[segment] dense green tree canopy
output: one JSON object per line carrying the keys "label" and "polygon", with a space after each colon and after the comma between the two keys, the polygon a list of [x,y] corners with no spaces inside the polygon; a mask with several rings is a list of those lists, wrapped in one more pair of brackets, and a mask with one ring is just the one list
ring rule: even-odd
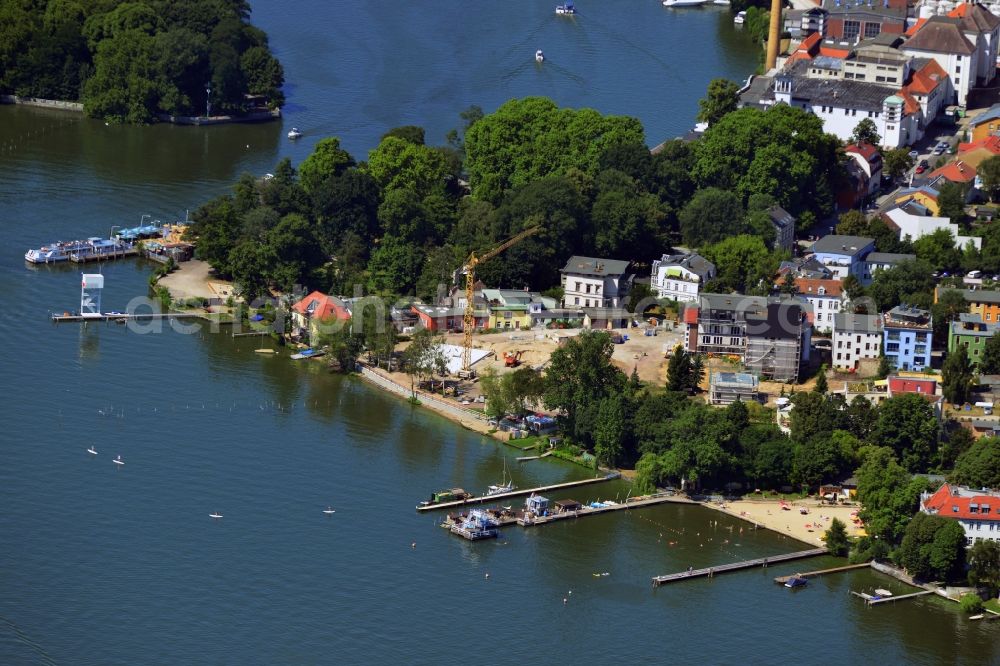
{"label": "dense green tree canopy", "polygon": [[469,128],[465,135],[466,167],[474,196],[495,203],[499,202],[504,193],[548,175],[563,175],[573,166],[587,172],[596,172],[599,158],[604,151],[614,146],[644,143],[644,134],[641,124],[634,118],[602,115],[591,109],[560,108],[547,98],[531,97],[507,101],[495,112],[484,117]]}
{"label": "dense green tree canopy", "polygon": [[138,0],[130,2],[75,2],[63,0],[28,3],[11,1],[0,3],[0,92],[81,102],[89,115],[122,122],[144,123],[154,120],[157,113],[200,115],[206,108],[206,83],[212,84],[210,101],[216,113],[240,112],[246,106],[244,94],[264,95],[272,106],[282,105],[283,68],[268,49],[266,34],[249,24],[249,5],[242,0]]}
{"label": "dense green tree canopy", "polygon": [[739,85],[729,80],[717,77],[710,82],[705,97],[699,100],[699,111],[696,120],[710,125],[716,122],[725,115],[737,109],[739,102]]}
{"label": "dense green tree canopy", "polygon": [[920,478],[914,479],[899,463],[891,448],[885,447],[867,447],[862,454],[863,462],[855,474],[857,479],[858,499],[862,506],[860,515],[870,536],[875,536],[891,544],[899,542],[910,519],[918,509],[920,493],[926,488],[926,481]]}
{"label": "dense green tree canopy", "polygon": [[879,406],[878,417],[872,437],[880,446],[889,446],[899,458],[904,468],[913,473],[926,472],[937,451],[938,431],[938,421],[933,409],[925,396],[912,393],[902,393],[886,400]]}
{"label": "dense green tree canopy", "polygon": [[958,577],[965,563],[965,533],[958,521],[940,516],[921,513],[915,515],[907,527],[899,549],[894,558],[915,578],[926,581],[937,580],[949,581]]}
{"label": "dense green tree canopy", "polygon": [[978,488],[982,487],[1000,489],[1000,439],[993,437],[982,437],[974,442],[970,447],[957,458],[952,478],[957,483]]}

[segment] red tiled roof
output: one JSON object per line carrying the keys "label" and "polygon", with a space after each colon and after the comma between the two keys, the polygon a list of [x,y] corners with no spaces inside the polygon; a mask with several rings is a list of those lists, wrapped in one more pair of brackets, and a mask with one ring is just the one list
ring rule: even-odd
{"label": "red tiled roof", "polygon": [[904,101],[904,108],[905,114],[909,115],[918,113],[921,109],[919,102],[904,88],[899,91],[899,95]]}
{"label": "red tiled roof", "polygon": [[331,317],[345,320],[350,318],[348,311],[339,300],[318,291],[314,291],[293,305],[292,309],[300,314],[305,315],[313,319],[322,320]]}
{"label": "red tiled roof", "polygon": [[949,181],[959,183],[965,183],[973,181],[976,177],[976,169],[971,165],[967,164],[961,160],[957,160],[935,170],[928,175],[928,178],[932,180],[938,177],[942,177]]}
{"label": "red tiled roof", "polygon": [[927,20],[926,18],[919,18],[916,23],[912,26],[904,33],[906,37],[911,37],[923,27]]}
{"label": "red tiled roof", "polygon": [[930,59],[923,67],[912,75],[910,83],[904,86],[903,90],[915,94],[920,94],[925,95],[929,94],[947,79],[947,74],[941,66],[934,60]]}
{"label": "red tiled roof", "polygon": [[873,158],[879,154],[878,148],[870,144],[864,143],[859,144],[851,144],[845,147],[845,153],[856,153],[862,156],[866,161],[871,162]]}
{"label": "red tiled roof", "polygon": [[842,285],[841,280],[797,277],[794,282],[800,294],[817,296],[821,287],[825,290],[824,295],[830,297],[840,297],[842,292]]}
{"label": "red tiled roof", "polygon": [[818,55],[820,55],[835,58],[843,59],[847,58],[851,51],[847,49],[841,49],[825,46],[820,46]]}
{"label": "red tiled roof", "polygon": [[685,324],[697,324],[699,311],[697,307],[687,306],[689,307],[685,307],[683,314],[683,320]]}
{"label": "red tiled roof", "polygon": [[890,394],[903,393],[916,393],[929,396],[934,396],[937,382],[932,379],[919,379],[896,377],[890,377],[888,380]]}
{"label": "red tiled roof", "polygon": [[[951,486],[945,484],[921,504],[923,509],[943,517],[967,520],[990,521],[1000,521],[1000,496],[995,495],[981,494],[966,496],[960,496],[953,494]],[[972,505],[976,505],[977,511],[972,513]],[[988,513],[982,512],[985,507],[989,509]]]}
{"label": "red tiled roof", "polygon": [[959,154],[973,150],[983,148],[995,154],[1000,154],[1000,136],[991,135],[985,139],[969,143],[963,143],[959,144],[958,149]]}
{"label": "red tiled roof", "polygon": [[963,2],[946,15],[951,18],[958,18],[962,19],[962,25],[967,30],[975,32],[989,32],[996,27],[1000,20],[988,10],[977,3],[969,2]]}
{"label": "red tiled roof", "polygon": [[799,45],[796,50],[796,52],[805,52],[814,55],[813,50],[822,42],[822,35],[818,32],[814,32],[806,37]]}

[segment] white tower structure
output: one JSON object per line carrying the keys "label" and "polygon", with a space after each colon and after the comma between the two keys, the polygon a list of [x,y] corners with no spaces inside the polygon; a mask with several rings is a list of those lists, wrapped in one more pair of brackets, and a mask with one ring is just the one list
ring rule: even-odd
{"label": "white tower structure", "polygon": [[82,274],[80,313],[82,317],[95,317],[100,315],[101,295],[104,284],[104,276],[100,274]]}

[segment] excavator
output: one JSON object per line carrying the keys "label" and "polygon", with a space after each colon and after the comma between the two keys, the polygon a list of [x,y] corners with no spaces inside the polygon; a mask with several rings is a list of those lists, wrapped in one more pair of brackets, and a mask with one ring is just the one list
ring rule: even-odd
{"label": "excavator", "polygon": [[520,358],[524,351],[519,351],[514,352],[510,351],[504,353],[504,357],[505,367],[514,368],[521,364]]}

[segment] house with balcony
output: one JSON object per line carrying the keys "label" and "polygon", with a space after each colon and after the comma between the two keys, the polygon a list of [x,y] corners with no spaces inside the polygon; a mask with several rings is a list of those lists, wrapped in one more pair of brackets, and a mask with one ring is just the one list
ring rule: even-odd
{"label": "house with balcony", "polygon": [[984,489],[974,489],[945,483],[934,493],[922,493],[920,500],[920,511],[958,521],[965,533],[967,547],[980,540],[1000,541],[1000,492]]}
{"label": "house with balcony", "polygon": [[865,270],[864,259],[874,250],[875,241],[871,238],[832,234],[823,237],[815,242],[812,247],[813,258],[825,267],[835,279],[841,280],[850,275],[854,275],[859,281],[863,278]]}
{"label": "house with balcony", "polygon": [[814,330],[823,333],[828,333],[832,331],[835,317],[842,309],[844,295],[842,289],[842,281],[835,279],[812,279],[799,277],[794,280],[795,287],[800,298],[809,303],[813,312],[812,323]]}
{"label": "house with balcony", "polygon": [[629,272],[631,265],[630,261],[573,256],[561,270],[561,283],[564,293],[562,308],[624,308],[634,278]]}
{"label": "house with balcony", "polygon": [[933,295],[936,303],[945,291],[958,291],[969,305],[969,313],[980,316],[986,324],[1000,322],[1000,291],[980,289],[955,289],[947,287],[936,287]]}
{"label": "house with balcony", "polygon": [[985,322],[980,314],[960,313],[958,319],[950,323],[947,349],[950,354],[960,346],[964,346],[970,361],[975,364],[979,363],[983,355],[986,341],[1000,331],[1000,322]]}
{"label": "house with balcony", "polygon": [[797,381],[801,363],[808,360],[811,335],[811,329],[804,304],[796,298],[773,298],[728,294],[702,294],[697,303],[686,306],[683,313],[684,345],[687,352],[718,356],[729,356],[742,362],[747,370],[761,378],[784,382]]}
{"label": "house with balcony", "polygon": [[352,317],[346,304],[341,300],[318,291],[313,291],[293,305],[291,309],[292,329],[292,338],[299,340],[306,341],[310,344],[316,344],[323,333],[335,331]]}
{"label": "house with balcony", "polygon": [[682,302],[693,302],[697,300],[701,286],[716,276],[716,268],[714,264],[696,253],[679,253],[677,254],[665,254],[659,259],[653,260],[651,272],[650,285],[653,292],[661,299],[670,299]]}
{"label": "house with balcony", "polygon": [[883,346],[884,354],[892,365],[899,370],[921,370],[931,367],[932,322],[930,311],[900,304],[883,315]]}
{"label": "house with balcony", "polygon": [[882,317],[878,315],[857,314],[842,312],[835,315],[831,355],[833,368],[842,371],[855,371],[860,361],[868,359],[875,359],[879,356],[883,340]]}

